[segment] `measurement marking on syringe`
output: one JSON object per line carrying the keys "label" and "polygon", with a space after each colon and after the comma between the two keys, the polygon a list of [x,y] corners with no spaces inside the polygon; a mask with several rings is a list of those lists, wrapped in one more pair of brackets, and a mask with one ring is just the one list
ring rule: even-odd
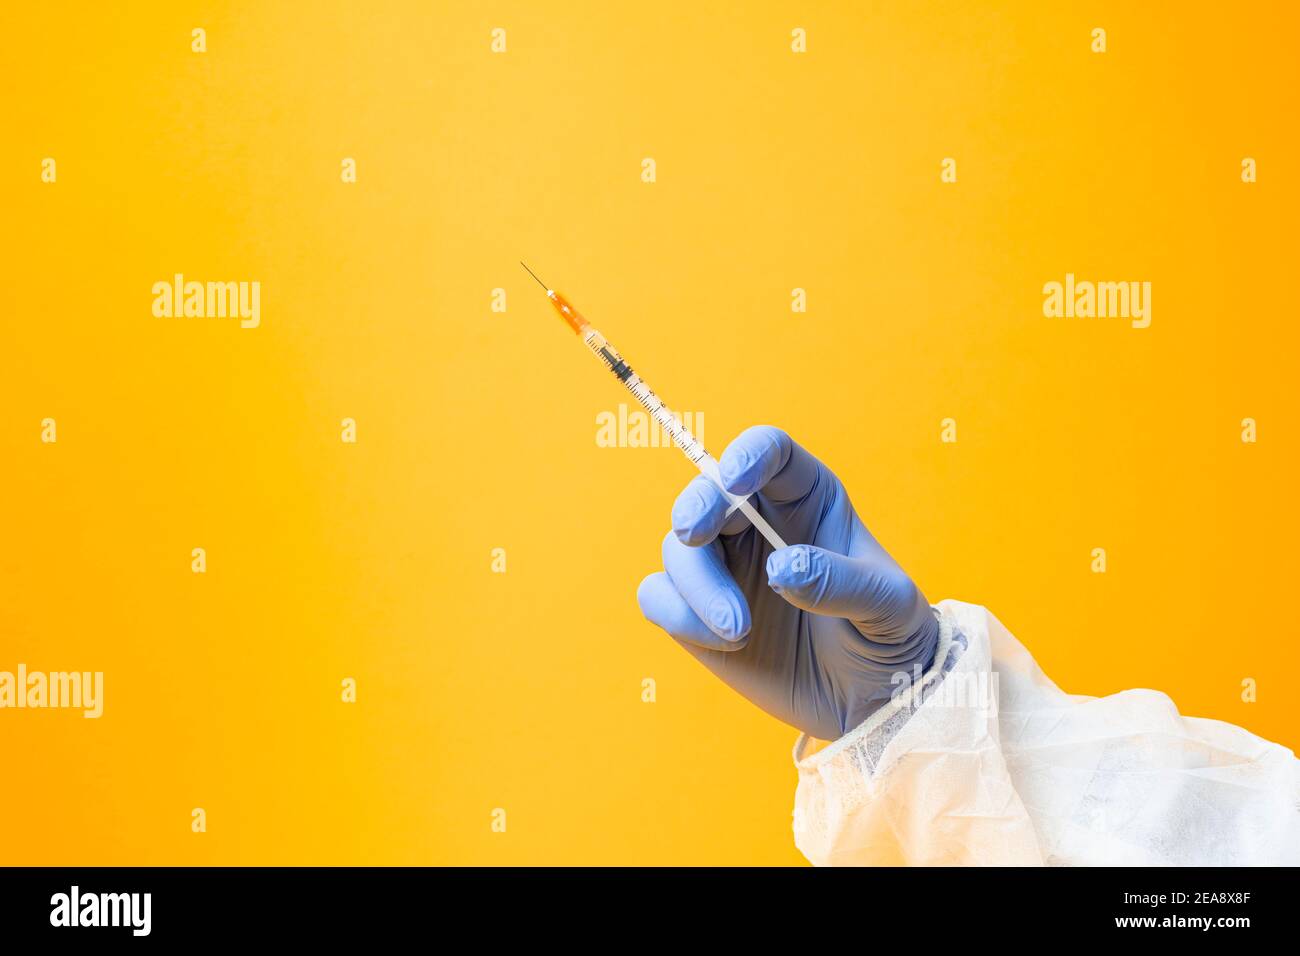
{"label": "measurement marking on syringe", "polygon": [[741,510],[755,528],[773,548],[781,549],[787,546],[783,540],[746,498],[733,495],[722,486],[717,463],[685,425],[632,369],[613,346],[596,330],[558,293],[546,287],[532,271],[527,270],[542,287],[565,323],[636,398],[638,402],[666,432],[694,465],[720,488],[732,503],[732,508]]}

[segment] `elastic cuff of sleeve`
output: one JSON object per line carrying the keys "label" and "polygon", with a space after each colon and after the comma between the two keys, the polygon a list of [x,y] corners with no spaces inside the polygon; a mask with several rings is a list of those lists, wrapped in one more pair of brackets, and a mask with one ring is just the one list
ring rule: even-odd
{"label": "elastic cuff of sleeve", "polygon": [[826,743],[801,733],[791,753],[797,769],[808,770],[874,735],[886,738],[872,742],[881,748],[905,721],[898,719],[900,714],[908,713],[920,704],[928,692],[951,667],[965,646],[964,639],[959,640],[954,621],[933,604],[931,608],[939,625],[939,635],[933,662],[918,681],[897,688],[888,702],[860,724],[834,741]]}

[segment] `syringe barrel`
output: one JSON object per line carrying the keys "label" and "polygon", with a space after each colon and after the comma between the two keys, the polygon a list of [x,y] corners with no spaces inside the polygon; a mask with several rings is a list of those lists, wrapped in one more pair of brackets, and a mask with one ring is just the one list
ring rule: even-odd
{"label": "syringe barrel", "polygon": [[722,482],[717,461],[707,452],[702,444],[622,358],[618,351],[563,298],[553,291],[547,293],[560,315],[573,330],[581,336],[585,345],[618,378],[656,422],[699,470],[715,484],[730,503],[727,514],[740,510],[775,549],[786,548],[786,543],[760,514],[747,497],[734,495],[727,491]]}
{"label": "syringe barrel", "polygon": [[615,347],[596,330],[588,325],[583,332],[583,342],[622,383],[638,402],[692,462],[698,464],[699,459],[707,454],[703,445],[689,430],[680,418],[671,411],[648,385],[625,361]]}

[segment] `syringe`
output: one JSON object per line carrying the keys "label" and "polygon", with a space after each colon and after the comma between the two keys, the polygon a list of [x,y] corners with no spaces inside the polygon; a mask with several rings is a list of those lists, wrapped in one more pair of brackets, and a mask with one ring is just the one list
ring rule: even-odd
{"label": "syringe", "polygon": [[684,425],[622,358],[618,351],[572,307],[570,303],[538,278],[525,264],[520,263],[542,287],[561,317],[591,351],[623,384],[699,470],[714,483],[731,503],[728,512],[739,509],[774,548],[781,549],[788,545],[745,497],[730,494],[722,484],[718,463]]}

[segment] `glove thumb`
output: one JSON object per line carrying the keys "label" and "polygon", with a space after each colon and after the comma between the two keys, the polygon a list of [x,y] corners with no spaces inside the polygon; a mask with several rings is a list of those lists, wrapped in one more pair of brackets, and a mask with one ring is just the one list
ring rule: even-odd
{"label": "glove thumb", "polygon": [[847,619],[865,636],[878,643],[898,643],[914,635],[932,615],[919,590],[906,574],[887,556],[859,558],[842,555],[815,546],[800,544],[772,552],[766,564],[769,585],[789,603],[811,613]]}

